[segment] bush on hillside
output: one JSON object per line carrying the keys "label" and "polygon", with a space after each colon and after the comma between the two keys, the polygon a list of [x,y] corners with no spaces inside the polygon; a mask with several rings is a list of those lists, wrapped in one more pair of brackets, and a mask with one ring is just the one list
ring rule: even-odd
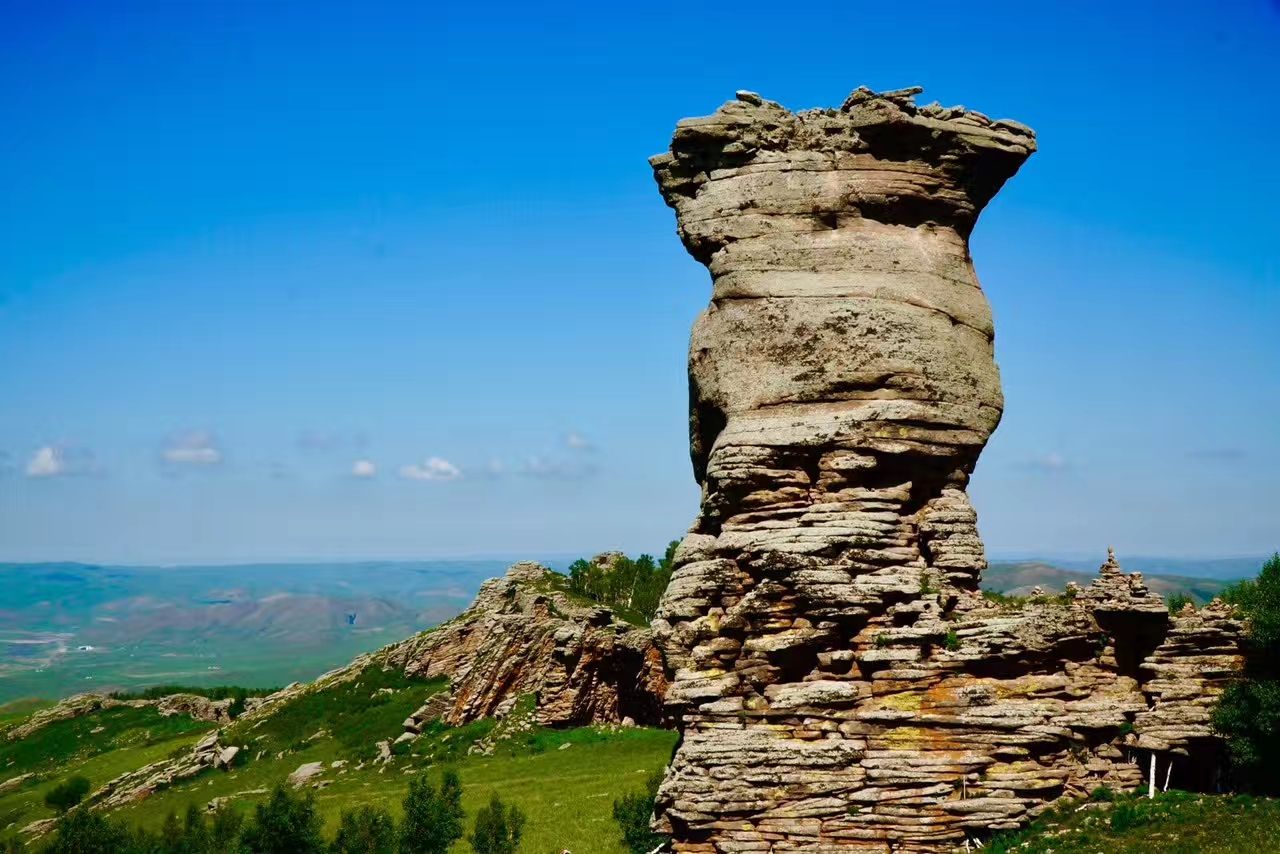
{"label": "bush on hillside", "polygon": [[77,775],[67,779],[47,792],[44,798],[44,803],[51,808],[61,813],[65,813],[80,803],[89,792],[91,787],[90,781],[85,777]]}
{"label": "bush on hillside", "polygon": [[650,829],[650,820],[653,814],[657,791],[662,780],[663,774],[659,772],[649,777],[644,790],[629,793],[613,803],[613,815],[621,830],[624,845],[633,854],[647,854],[663,842],[665,838]]}
{"label": "bush on hillside", "polygon": [[313,794],[295,795],[282,786],[277,786],[266,803],[258,804],[251,819],[243,831],[243,840],[247,847],[256,854],[322,854],[326,847],[322,833],[322,822],[316,810]]}
{"label": "bush on hillside", "polygon": [[518,851],[525,821],[525,814],[516,806],[505,806],[495,792],[486,807],[481,808],[477,814],[473,832],[469,839],[476,854],[514,854]]}
{"label": "bush on hillside", "polygon": [[1181,592],[1176,592],[1166,596],[1166,603],[1168,610],[1171,614],[1178,614],[1188,604],[1194,604],[1191,597]]}
{"label": "bush on hillside", "polygon": [[400,832],[400,849],[403,854],[447,854],[450,848],[463,834],[462,786],[457,773],[450,769],[444,772],[439,789],[432,785],[425,775],[410,779],[408,792],[403,803],[404,817]]}
{"label": "bush on hillside", "polygon": [[68,810],[58,821],[53,839],[41,854],[119,854],[132,851],[134,847],[129,831],[122,825],[116,823],[99,814],[84,808]]}
{"label": "bush on hillside", "polygon": [[397,830],[393,817],[386,810],[366,805],[354,810],[344,810],[334,839],[329,848],[331,854],[394,854],[397,850]]}
{"label": "bush on hillside", "polygon": [[1247,622],[1247,663],[1244,677],[1226,689],[1213,712],[1213,727],[1225,738],[1234,777],[1239,786],[1262,793],[1280,794],[1280,776],[1274,772],[1280,765],[1280,554],[1276,554],[1265,563],[1256,579],[1243,581],[1224,591],[1223,598],[1239,607]]}

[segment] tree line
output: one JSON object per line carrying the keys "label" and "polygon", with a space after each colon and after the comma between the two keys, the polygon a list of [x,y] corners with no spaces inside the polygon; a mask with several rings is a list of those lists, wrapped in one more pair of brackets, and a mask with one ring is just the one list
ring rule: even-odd
{"label": "tree line", "polygon": [[[0,843],[0,854],[446,854],[465,836],[474,854],[518,854],[527,817],[517,806],[505,804],[496,794],[477,812],[469,834],[465,833],[461,780],[455,771],[446,769],[437,787],[424,774],[410,780],[399,823],[389,811],[369,804],[343,811],[334,835],[326,837],[312,792],[299,793],[280,785],[247,815],[226,803],[211,812],[192,804],[181,819],[171,811],[158,832],[131,826],[79,805],[91,787],[87,779],[80,776],[69,778],[46,795],[45,803],[61,813],[50,839],[25,846],[16,837]],[[623,796],[613,804],[613,813],[624,847],[633,854],[646,854],[664,841],[649,826],[662,773],[650,776],[644,789]]]}
{"label": "tree line", "polygon": [[63,792],[48,803],[63,812],[50,839],[24,847],[16,838],[0,845],[4,854],[245,854],[445,854],[465,835],[475,854],[517,854],[526,817],[518,807],[504,804],[496,794],[477,812],[470,833],[465,833],[461,782],[456,772],[445,770],[437,787],[424,775],[412,779],[402,803],[403,817],[399,822],[385,809],[369,805],[343,811],[333,837],[327,837],[312,792],[298,793],[280,785],[247,816],[227,803],[211,813],[192,804],[181,819],[171,811],[158,832],[128,825],[82,806],[74,806],[87,788],[77,777],[58,787]]}

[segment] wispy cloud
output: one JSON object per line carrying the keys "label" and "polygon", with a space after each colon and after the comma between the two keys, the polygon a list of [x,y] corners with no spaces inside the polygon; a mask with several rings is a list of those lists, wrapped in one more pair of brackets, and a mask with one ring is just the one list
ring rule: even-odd
{"label": "wispy cloud", "polygon": [[595,474],[596,468],[592,462],[575,459],[566,459],[537,455],[527,457],[518,470],[519,474],[528,477],[541,479],[580,480]]}
{"label": "wispy cloud", "polygon": [[161,457],[164,462],[176,466],[210,467],[220,464],[223,460],[223,454],[214,436],[207,431],[198,430],[172,436],[161,450]]}
{"label": "wispy cloud", "polygon": [[592,442],[580,433],[572,430],[565,438],[565,445],[571,449],[578,451],[582,451],[593,450],[595,446]]}
{"label": "wispy cloud", "polygon": [[322,430],[302,430],[296,438],[296,444],[299,449],[306,451],[328,451],[346,449],[363,449],[369,442],[364,434],[357,432],[331,431]]}
{"label": "wispy cloud", "polygon": [[1061,453],[1051,451],[1021,462],[1020,467],[1025,469],[1049,473],[1058,473],[1071,469],[1071,464]]}
{"label": "wispy cloud", "polygon": [[373,461],[366,459],[358,459],[353,462],[350,474],[352,477],[360,479],[370,479],[377,477],[377,466]]}
{"label": "wispy cloud", "polygon": [[1248,454],[1244,449],[1231,447],[1222,447],[1220,448],[1212,448],[1198,449],[1188,452],[1188,458],[1209,462],[1227,463],[1238,462],[1247,458]]}
{"label": "wispy cloud", "polygon": [[445,459],[433,456],[426,459],[420,464],[411,464],[402,466],[399,470],[400,476],[405,479],[425,481],[448,481],[457,480],[462,477],[462,471],[452,463]]}

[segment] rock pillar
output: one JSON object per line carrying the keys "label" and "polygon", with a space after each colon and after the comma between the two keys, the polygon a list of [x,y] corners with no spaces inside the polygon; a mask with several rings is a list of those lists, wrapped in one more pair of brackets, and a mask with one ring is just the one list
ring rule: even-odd
{"label": "rock pillar", "polygon": [[[915,89],[881,93],[858,88],[840,108],[793,112],[745,91],[710,116],[680,121],[668,152],[651,160],[663,198],[674,209],[683,245],[712,273],[712,301],[695,323],[689,355],[691,456],[702,491],[700,515],[677,553],[677,569],[658,616],[675,678],[666,698],[685,734],[659,803],[660,821],[674,833],[677,851],[828,851],[860,842],[884,851],[885,832],[847,821],[868,774],[912,774],[910,768],[866,768],[867,735],[854,710],[871,695],[871,670],[948,643],[944,615],[975,608],[984,552],[965,487],[981,451],[1000,419],[1003,402],[993,351],[993,319],[970,260],[968,238],[981,210],[1036,148],[1031,129],[960,108],[914,105]],[[920,637],[911,651],[885,647],[884,634],[914,629]]]}

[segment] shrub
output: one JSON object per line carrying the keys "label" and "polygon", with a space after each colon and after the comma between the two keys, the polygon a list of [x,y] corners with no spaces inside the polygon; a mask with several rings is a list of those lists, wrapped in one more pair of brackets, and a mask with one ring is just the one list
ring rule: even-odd
{"label": "shrub", "polygon": [[400,849],[403,854],[447,854],[450,848],[463,834],[463,812],[461,804],[462,787],[457,773],[452,770],[445,770],[439,788],[434,787],[424,775],[411,779],[408,792],[403,803],[404,818],[400,833]]}
{"label": "shrub", "polygon": [[477,814],[473,833],[469,839],[476,854],[516,854],[522,836],[525,819],[523,812],[514,806],[506,807],[495,792],[488,806],[481,808]]}
{"label": "shrub", "polygon": [[1177,614],[1188,604],[1194,604],[1192,598],[1182,592],[1176,592],[1166,596],[1166,604],[1168,609],[1171,614]]}
{"label": "shrub", "polygon": [[664,838],[650,829],[650,820],[653,813],[657,791],[662,779],[662,775],[660,771],[649,777],[644,790],[629,793],[613,803],[613,817],[620,827],[625,847],[633,854],[646,854],[662,843]]}
{"label": "shrub", "polygon": [[343,810],[338,829],[329,850],[333,854],[395,854],[397,847],[397,838],[395,822],[388,811],[370,805],[366,805],[354,810]]}
{"label": "shrub", "polygon": [[44,798],[44,803],[51,808],[61,813],[65,813],[80,803],[89,792],[91,785],[89,780],[82,776],[76,775],[67,779],[47,792]]}
{"label": "shrub", "polygon": [[949,629],[944,639],[944,647],[949,651],[955,651],[959,649],[961,644],[960,640],[954,629]]}
{"label": "shrub", "polygon": [[1280,554],[1276,554],[1265,563],[1256,579],[1243,581],[1224,591],[1223,598],[1239,607],[1247,623],[1247,656],[1244,677],[1225,690],[1213,712],[1213,727],[1225,739],[1234,777],[1238,785],[1263,793],[1280,793],[1280,776],[1273,772],[1280,763]]}
{"label": "shrub", "polygon": [[244,822],[244,816],[231,806],[224,804],[214,813],[209,828],[209,848],[210,854],[236,854],[244,850],[241,839]]}
{"label": "shrub", "polygon": [[309,793],[303,796],[294,795],[282,786],[277,786],[268,801],[257,805],[252,819],[244,831],[243,838],[246,845],[256,854],[321,854],[325,849],[321,821],[317,813],[313,796]]}
{"label": "shrub", "polygon": [[129,832],[125,827],[84,808],[70,809],[60,817],[57,823],[55,836],[51,843],[43,850],[42,854],[117,854],[132,847]]}

